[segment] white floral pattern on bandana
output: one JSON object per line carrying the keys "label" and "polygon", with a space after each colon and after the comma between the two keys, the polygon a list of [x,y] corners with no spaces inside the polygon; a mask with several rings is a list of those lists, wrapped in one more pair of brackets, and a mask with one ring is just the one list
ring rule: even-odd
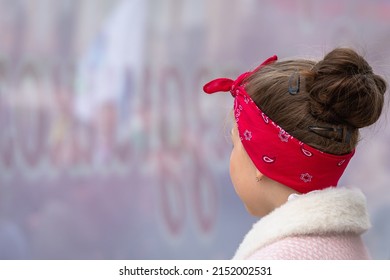
{"label": "white floral pattern on bandana", "polygon": [[343,160],[341,161],[336,165],[340,166],[344,164],[345,160]]}
{"label": "white floral pattern on bandana", "polygon": [[252,137],[252,132],[248,130],[245,130],[244,134],[243,134],[245,138],[245,140],[246,140],[250,141]]}
{"label": "white floral pattern on bandana", "polygon": [[290,135],[286,132],[284,130],[280,130],[279,135],[280,140],[283,142],[288,142],[288,141],[290,137]]}
{"label": "white floral pattern on bandana", "polygon": [[268,116],[267,116],[263,113],[261,113],[261,115],[265,123],[268,124],[269,123],[269,119]]}
{"label": "white floral pattern on bandana", "polygon": [[300,179],[304,182],[306,183],[311,182],[311,181],[313,177],[314,176],[309,175],[311,174],[305,173],[303,174],[301,174]]}

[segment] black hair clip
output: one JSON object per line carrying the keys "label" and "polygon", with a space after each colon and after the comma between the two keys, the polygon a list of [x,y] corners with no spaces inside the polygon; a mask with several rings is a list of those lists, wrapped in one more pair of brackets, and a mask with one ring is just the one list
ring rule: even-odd
{"label": "black hair clip", "polygon": [[[298,71],[295,71],[290,77],[288,83],[288,91],[291,95],[295,95],[299,93],[300,85],[300,76]],[[292,84],[295,82],[295,85]]]}
{"label": "black hair clip", "polygon": [[313,126],[309,126],[308,129],[312,132],[320,136],[339,142],[348,144],[350,142],[352,135],[351,131],[349,128],[342,126],[344,127],[337,127],[339,128],[333,127],[325,127]]}

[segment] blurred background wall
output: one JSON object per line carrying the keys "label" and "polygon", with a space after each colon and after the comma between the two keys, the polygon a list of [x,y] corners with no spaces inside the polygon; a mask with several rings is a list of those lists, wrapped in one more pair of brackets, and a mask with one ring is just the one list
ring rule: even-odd
{"label": "blurred background wall", "polygon": [[[336,46],[353,46],[369,61],[377,72],[390,78],[390,0],[299,0],[295,1],[221,0],[0,0],[0,259],[229,259],[256,218],[249,216],[234,192],[229,178],[228,167],[231,145],[229,141],[231,98],[226,95],[206,96],[201,89],[204,82],[215,77],[225,76],[233,77],[275,53],[282,59],[292,57],[319,58]],[[360,187],[367,196],[373,227],[364,237],[374,259],[388,259],[390,255],[390,154],[389,150],[390,131],[385,113],[378,125],[363,131],[361,144],[341,183]]]}

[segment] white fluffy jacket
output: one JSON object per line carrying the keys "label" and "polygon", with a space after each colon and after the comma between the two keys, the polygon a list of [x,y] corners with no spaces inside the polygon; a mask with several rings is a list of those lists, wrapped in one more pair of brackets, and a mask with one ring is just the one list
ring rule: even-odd
{"label": "white fluffy jacket", "polygon": [[329,188],[324,190],[306,194],[289,201],[269,214],[253,225],[252,229],[247,234],[235,254],[234,259],[368,259],[369,257],[360,235],[367,230],[370,226],[366,205],[366,200],[362,192],[356,189],[344,188]]}

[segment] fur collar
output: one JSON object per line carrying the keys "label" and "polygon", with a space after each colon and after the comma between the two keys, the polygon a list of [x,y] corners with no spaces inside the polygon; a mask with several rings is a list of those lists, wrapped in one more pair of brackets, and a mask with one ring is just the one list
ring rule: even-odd
{"label": "fur collar", "polygon": [[301,196],[286,203],[261,219],[260,221],[256,222],[246,236],[235,254],[234,259],[242,259],[248,257],[254,252],[271,243],[277,240],[288,236],[313,234],[317,235],[329,233],[353,233],[360,234],[367,230],[370,226],[365,197],[360,190],[351,188],[339,187],[341,188],[330,188],[306,194]]}

